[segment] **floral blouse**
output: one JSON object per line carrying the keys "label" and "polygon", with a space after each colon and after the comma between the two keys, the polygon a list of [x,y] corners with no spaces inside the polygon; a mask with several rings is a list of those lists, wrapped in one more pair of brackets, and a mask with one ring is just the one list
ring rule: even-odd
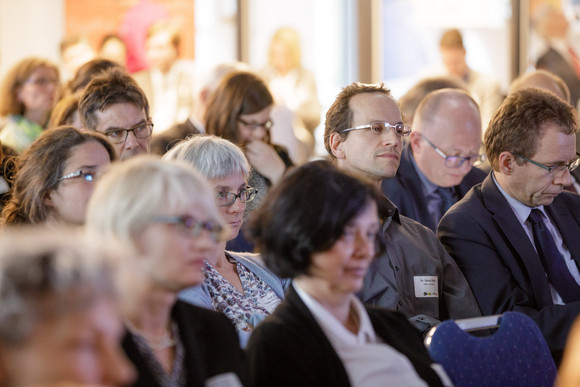
{"label": "floral blouse", "polygon": [[255,326],[260,322],[268,315],[271,314],[281,301],[269,285],[239,262],[236,262],[238,274],[244,290],[244,294],[241,293],[229,282],[206,260],[203,265],[204,283],[208,290],[212,300],[212,305],[215,310],[223,312],[234,324],[237,331],[241,331],[252,332]]}

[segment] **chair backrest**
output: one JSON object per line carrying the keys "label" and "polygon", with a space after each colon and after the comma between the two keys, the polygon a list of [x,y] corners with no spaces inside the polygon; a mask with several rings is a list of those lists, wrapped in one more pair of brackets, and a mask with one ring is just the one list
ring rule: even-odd
{"label": "chair backrest", "polygon": [[433,361],[441,364],[454,384],[459,387],[464,386],[553,386],[557,370],[549,349],[540,330],[532,319],[522,313],[514,312],[506,312],[500,318],[498,331],[488,336],[474,336],[461,329],[456,322],[451,320],[445,321],[436,327],[429,335],[425,341]]}

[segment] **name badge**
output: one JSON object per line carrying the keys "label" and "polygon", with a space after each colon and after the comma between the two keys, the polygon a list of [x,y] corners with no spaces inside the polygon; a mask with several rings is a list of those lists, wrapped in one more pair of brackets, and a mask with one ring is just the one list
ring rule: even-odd
{"label": "name badge", "polygon": [[419,298],[438,297],[438,276],[414,276],[414,281],[415,297]]}
{"label": "name badge", "polygon": [[277,295],[272,291],[266,295],[258,300],[259,304],[267,310],[270,314],[273,313],[277,306],[281,303],[281,299],[277,297]]}

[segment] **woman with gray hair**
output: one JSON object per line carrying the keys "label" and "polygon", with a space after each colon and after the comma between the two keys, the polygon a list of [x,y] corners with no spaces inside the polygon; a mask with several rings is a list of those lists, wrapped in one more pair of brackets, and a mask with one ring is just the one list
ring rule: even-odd
{"label": "woman with gray hair", "polygon": [[98,385],[125,385],[134,379],[135,374],[121,347],[123,328],[117,296],[112,275],[115,268],[108,252],[87,238],[68,229],[56,228],[33,228],[29,226],[8,231],[0,237],[0,331],[0,385],[5,387],[22,386],[44,386],[71,383]]}
{"label": "woman with gray hair", "polygon": [[89,231],[97,232],[110,239],[119,239],[133,247],[134,252],[126,256],[127,273],[123,303],[123,314],[128,331],[122,343],[125,351],[138,370],[137,386],[176,386],[219,385],[240,386],[243,356],[236,333],[231,323],[221,314],[191,305],[177,299],[179,291],[202,283],[201,268],[205,257],[214,251],[224,236],[224,228],[214,202],[212,190],[202,176],[186,163],[175,161],[164,161],[152,156],[139,156],[113,166],[102,178],[89,203],[86,225]]}
{"label": "woman with gray hair", "polygon": [[203,265],[204,280],[202,285],[183,291],[180,296],[184,301],[223,312],[236,326],[243,347],[246,343],[255,326],[274,310],[284,297],[284,292],[287,282],[277,277],[266,268],[258,255],[249,253],[236,253],[225,250],[227,240],[232,240],[236,238],[242,226],[246,204],[254,199],[257,190],[247,184],[250,171],[249,163],[239,147],[227,140],[216,136],[207,135],[193,137],[172,148],[163,158],[170,159],[183,160],[193,165],[210,183],[215,191],[214,196],[221,216],[230,227],[230,233],[226,239],[219,244],[219,249],[213,254],[208,254]]}

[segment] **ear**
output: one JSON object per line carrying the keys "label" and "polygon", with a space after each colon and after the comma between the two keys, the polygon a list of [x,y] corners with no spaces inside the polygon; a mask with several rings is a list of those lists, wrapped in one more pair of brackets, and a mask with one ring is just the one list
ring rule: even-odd
{"label": "ear", "polygon": [[514,169],[516,161],[516,157],[510,152],[505,151],[500,154],[500,155],[498,159],[499,168],[499,172],[502,174],[507,175],[511,175]]}
{"label": "ear", "polygon": [[413,154],[419,154],[421,150],[421,134],[418,132],[412,131],[410,134],[409,140],[409,144],[413,152]]}
{"label": "ear", "polygon": [[329,142],[330,148],[332,152],[333,155],[338,159],[345,159],[344,145],[344,141],[345,141],[341,136],[340,134],[335,132],[330,135]]}

